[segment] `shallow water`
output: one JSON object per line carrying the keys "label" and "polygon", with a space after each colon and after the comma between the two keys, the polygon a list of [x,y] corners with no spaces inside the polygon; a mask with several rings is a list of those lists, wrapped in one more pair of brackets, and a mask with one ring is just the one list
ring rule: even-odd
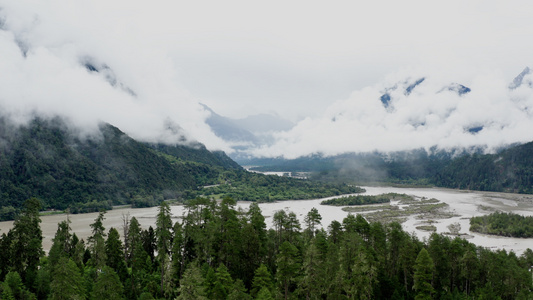
{"label": "shallow water", "polygon": [[[449,210],[461,216],[447,219],[436,219],[434,224],[439,234],[449,231],[447,225],[457,222],[461,225],[460,233],[471,235],[469,241],[481,246],[493,249],[505,249],[520,254],[527,248],[533,248],[533,239],[509,238],[477,234],[469,231],[469,217],[490,214],[492,210],[480,209],[481,205],[486,208],[517,213],[523,215],[533,215],[533,195],[520,195],[499,193],[473,192],[435,188],[409,188],[387,187],[364,187],[367,195],[374,195],[392,192],[437,199],[449,205]],[[294,212],[299,219],[303,229],[305,216],[313,206],[318,210],[322,217],[322,224],[325,228],[334,220],[342,221],[349,213],[342,211],[342,207],[320,205],[321,199],[308,200],[284,201],[272,203],[263,203],[259,204],[268,227],[272,226],[272,217],[275,212],[282,209]],[[123,225],[123,216],[136,217],[143,228],[154,226],[158,207],[133,209],[129,208],[122,208],[108,211],[105,216],[104,225],[107,230],[112,227],[117,228],[121,233]],[[90,233],[90,226],[99,213],[89,213],[85,214],[69,215],[72,230],[81,238],[86,240]],[[42,216],[43,247],[46,251],[51,247],[52,239],[57,229],[57,224],[66,219],[67,215],[60,215]],[[421,240],[429,237],[430,233],[415,229],[423,220],[418,219],[414,216],[410,216],[402,225],[407,232],[415,233]],[[184,211],[183,206],[171,206],[171,211],[175,222],[180,219]],[[0,222],[0,233],[5,233],[12,227],[13,221],[9,222]],[[238,202],[238,207],[246,210],[251,202]]]}

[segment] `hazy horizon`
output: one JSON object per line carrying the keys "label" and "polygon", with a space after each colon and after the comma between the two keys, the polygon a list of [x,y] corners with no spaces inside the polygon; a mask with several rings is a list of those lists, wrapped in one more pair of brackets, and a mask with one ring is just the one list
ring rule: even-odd
{"label": "hazy horizon", "polygon": [[[135,138],[147,141],[177,142],[181,136],[204,143],[211,150],[233,151],[236,144],[218,137],[205,121],[211,113],[199,103],[204,103],[220,115],[236,119],[258,114],[272,114],[296,123],[292,130],[272,134],[271,143],[247,150],[250,155],[295,157],[315,153],[333,155],[345,152],[393,151],[435,147],[441,148],[483,146],[489,151],[502,145],[533,141],[533,74],[527,74],[521,87],[508,89],[513,80],[526,66],[533,67],[533,8],[529,1],[450,1],[438,3],[419,1],[385,1],[361,4],[350,2],[323,3],[306,1],[255,3],[236,1],[204,3],[184,3],[165,1],[149,4],[142,1],[0,0],[0,110],[21,123],[34,113],[67,116],[73,124],[91,131],[99,121],[111,123]],[[471,89],[470,93],[460,95],[445,88],[457,83]],[[404,89],[421,77],[425,80],[408,93]],[[386,106],[379,98],[387,92],[392,98]]]}

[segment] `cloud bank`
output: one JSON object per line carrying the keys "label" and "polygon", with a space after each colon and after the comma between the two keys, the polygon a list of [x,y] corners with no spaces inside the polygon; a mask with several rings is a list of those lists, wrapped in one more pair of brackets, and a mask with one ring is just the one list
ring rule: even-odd
{"label": "cloud bank", "polygon": [[315,118],[308,118],[300,122],[290,131],[278,133],[276,143],[269,147],[264,147],[254,150],[255,156],[262,156],[294,158],[319,152],[327,156],[348,152],[399,151],[423,148],[429,150],[434,147],[440,150],[463,148],[481,147],[490,152],[500,147],[515,143],[533,141],[533,71],[526,69],[519,81],[518,85],[512,84],[498,73],[488,72],[473,77],[467,87],[444,76],[431,76],[418,71],[409,70],[390,76],[386,82],[356,91],[347,99],[338,101],[329,107],[322,116]]}
{"label": "cloud bank", "polygon": [[172,143],[178,142],[184,138],[190,141],[201,141],[210,149],[231,150],[227,143],[216,137],[204,122],[209,113],[187,92],[179,86],[175,67],[171,59],[166,53],[165,41],[154,40],[150,30],[145,31],[132,20],[138,17],[138,22],[142,22],[142,15],[132,15],[122,19],[120,15],[130,12],[123,6],[114,7],[110,2],[108,10],[102,10],[102,3],[67,1],[23,1],[4,3],[0,12],[1,20],[0,45],[0,112],[21,124],[36,114],[52,117],[56,115],[65,117],[74,124],[90,132],[96,129],[99,122],[111,123],[135,138],[145,141],[162,141]]}
{"label": "cloud bank", "polygon": [[[254,155],[295,157],[312,153],[336,154],[349,151],[390,151],[437,146],[443,148],[487,145],[487,150],[506,144],[531,140],[531,90],[528,84],[509,90],[512,75],[529,63],[533,47],[533,10],[529,1],[450,1],[435,3],[419,0],[368,2],[341,1],[334,3],[274,0],[262,3],[234,0],[207,3],[162,0],[151,3],[135,0],[0,0],[0,110],[22,123],[36,113],[52,116],[58,114],[68,117],[71,122],[90,131],[100,122],[108,122],[140,140],[175,142],[184,137],[202,142],[210,149],[220,149],[230,152],[235,145],[216,136],[206,123],[209,113],[198,102],[204,103],[221,115],[237,118],[273,111],[292,121],[301,120],[293,130],[275,134],[275,144],[252,150]],[[470,88],[470,93],[458,94],[461,85]],[[425,79],[406,93],[407,88],[421,79]],[[406,69],[398,73],[385,77],[390,72]],[[425,69],[411,69],[421,64]]]}

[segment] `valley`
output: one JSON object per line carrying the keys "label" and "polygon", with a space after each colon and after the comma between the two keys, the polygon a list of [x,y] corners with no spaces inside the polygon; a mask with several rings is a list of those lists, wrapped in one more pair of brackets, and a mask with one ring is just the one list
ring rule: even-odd
{"label": "valley", "polygon": [[[361,195],[378,195],[386,193],[397,193],[411,195],[421,198],[436,199],[441,203],[447,203],[445,210],[450,216],[442,219],[432,215],[426,215],[422,218],[417,214],[410,215],[401,220],[403,229],[407,232],[414,233],[419,239],[428,239],[431,233],[426,231],[417,229],[419,225],[429,223],[435,226],[437,234],[449,232],[448,225],[458,222],[461,226],[460,233],[465,235],[468,240],[474,244],[494,250],[501,249],[514,252],[520,255],[528,248],[533,248],[533,239],[500,237],[469,232],[469,218],[488,214],[494,211],[512,212],[528,216],[533,216],[533,195],[486,192],[464,191],[439,188],[409,188],[387,187],[362,187],[367,191]],[[321,227],[325,229],[335,220],[341,222],[350,213],[342,207],[320,205],[320,201],[330,198],[278,201],[270,203],[260,203],[259,206],[265,216],[265,221],[268,228],[273,228],[273,221],[272,217],[277,210],[293,211],[303,225],[304,218],[311,208],[316,208],[322,217]],[[42,216],[43,246],[45,250],[49,249],[57,229],[57,224],[68,217],[71,221],[72,231],[85,240],[91,234],[89,224],[93,223],[98,213],[72,214],[60,214],[56,215]],[[154,227],[158,210],[158,206],[147,208],[120,208],[107,211],[103,224],[107,228],[115,227],[122,234],[123,217],[136,217],[143,228]],[[171,211],[174,222],[180,222],[184,212],[184,205],[171,205]],[[0,222],[0,234],[5,233],[12,227],[13,221]],[[245,210],[249,207],[251,202],[239,201],[236,206]],[[375,211],[370,204],[371,211]],[[360,212],[364,216],[367,212]]]}

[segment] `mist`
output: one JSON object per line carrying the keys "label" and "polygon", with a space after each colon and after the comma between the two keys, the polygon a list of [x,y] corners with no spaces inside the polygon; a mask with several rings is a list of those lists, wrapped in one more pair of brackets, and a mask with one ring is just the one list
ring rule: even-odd
{"label": "mist", "polygon": [[533,78],[533,74],[527,68],[519,86],[511,86],[512,79],[503,78],[499,72],[488,72],[474,76],[466,86],[441,75],[435,77],[419,71],[400,72],[390,76],[386,82],[372,86],[353,92],[348,99],[338,101],[328,107],[322,116],[301,121],[290,131],[277,133],[275,145],[255,149],[254,154],[258,156],[294,158],[315,153],[330,156],[350,152],[362,153],[375,151],[390,152],[424,149],[428,151],[481,148],[484,152],[489,153],[507,145],[533,141],[533,87],[530,83]]}
{"label": "mist", "polygon": [[100,123],[106,122],[118,127],[132,137],[143,141],[173,143],[204,142],[209,149],[232,151],[227,143],[215,136],[204,122],[209,115],[193,96],[180,86],[175,66],[164,50],[164,44],[150,39],[150,34],[136,28],[123,27],[135,24],[129,22],[125,24],[115,20],[117,10],[102,11],[98,5],[89,3],[72,5],[66,1],[53,1],[45,3],[38,1],[20,1],[3,7],[0,11],[2,22],[0,33],[0,112],[19,124],[23,124],[37,115],[44,118],[62,117],[78,128],[81,133],[90,134],[96,132]]}
{"label": "mist", "polygon": [[[256,3],[234,0],[223,3],[180,3],[165,0],[149,4],[143,1],[0,0],[0,112],[21,125],[36,115],[49,118],[61,115],[82,134],[92,134],[101,122],[110,123],[140,141],[172,143],[203,143],[208,149],[232,152],[240,145],[216,135],[206,121],[211,113],[198,103],[205,103],[218,114],[236,119],[264,113],[277,115],[297,124],[292,130],[275,132],[266,145],[246,150],[248,156],[292,158],[311,154],[334,155],[347,152],[396,151],[419,149],[483,148],[487,152],[509,144],[533,140],[531,73],[525,75],[522,85],[510,88],[514,78],[531,62],[532,10],[515,8],[531,5],[526,1],[512,1],[505,4],[495,1],[472,2],[452,1],[431,4],[417,0],[362,4],[349,2],[332,5],[305,1]],[[469,93],[457,93],[461,86],[469,88]]]}

